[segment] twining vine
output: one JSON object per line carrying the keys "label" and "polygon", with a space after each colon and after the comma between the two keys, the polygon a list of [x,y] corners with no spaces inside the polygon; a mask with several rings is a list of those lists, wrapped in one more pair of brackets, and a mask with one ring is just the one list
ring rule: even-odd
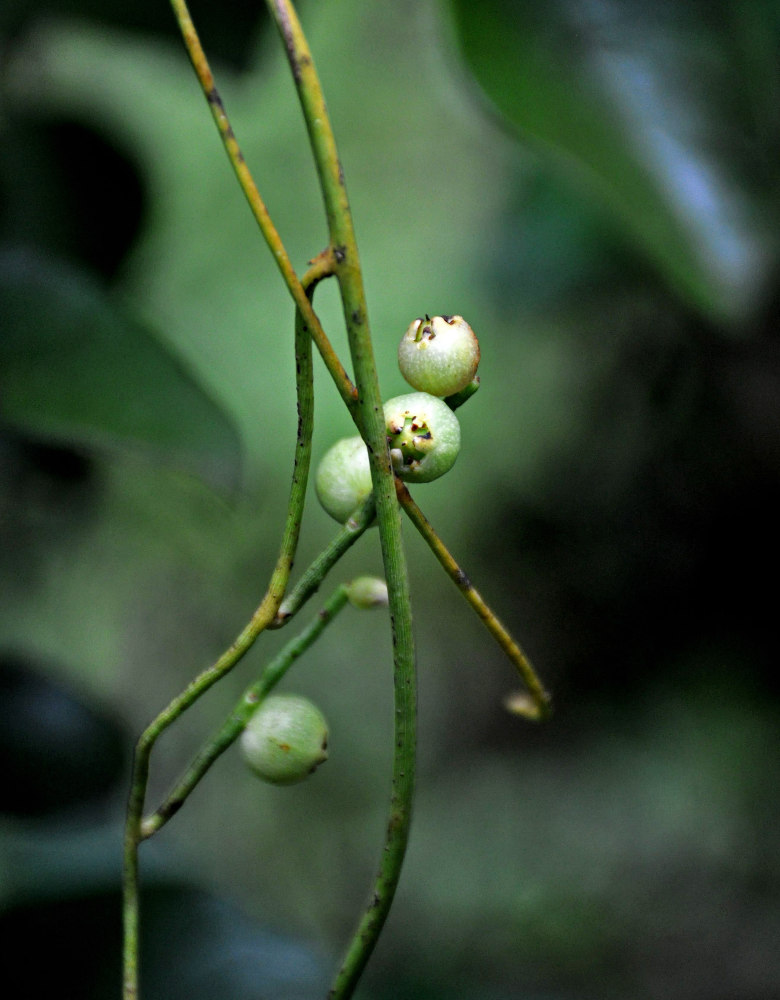
{"label": "twining vine", "polygon": [[[184,0],[170,0],[183,40],[237,179],[295,305],[294,330],[298,424],[289,501],[277,560],[261,603],[233,643],[150,723],[136,744],[125,828],[123,882],[123,1000],[139,998],[139,847],[174,816],[220,754],[240,738],[247,761],[260,776],[279,785],[302,779],[327,756],[327,726],[315,706],[296,696],[273,696],[274,687],[349,601],[359,607],[388,606],[393,648],[394,724],[391,798],[380,864],[364,910],[329,993],[329,998],[350,998],[380,934],[396,891],[409,834],[415,783],[417,687],[408,572],[401,532],[401,510],[419,531],[441,565],[518,670],[525,687],[507,702],[509,709],[534,720],[548,716],[551,702],[526,656],[475,589],[413,499],[405,483],[425,482],[444,474],[454,462],[461,442],[456,412],[478,388],[479,346],[469,326],[460,316],[423,317],[412,322],[398,350],[402,373],[416,391],[383,403],[375,364],[361,269],[342,168],[316,68],[293,4],[287,0],[267,0],[289,62],[308,133],[328,223],[329,245],[299,278],[245,161]],[[362,579],[338,586],[316,616],[273,658],[197,754],[156,809],[145,814],[150,758],[158,739],[196,700],[233,668],[266,629],[284,628],[294,619],[344,553],[375,523],[378,527],[385,581]],[[314,414],[312,342],[317,349],[356,426],[357,437],[334,444],[317,471],[316,492],[323,506],[342,526],[291,589],[290,580],[307,495]],[[328,277],[337,280],[348,338],[353,381],[333,348],[313,307],[314,288]]]}

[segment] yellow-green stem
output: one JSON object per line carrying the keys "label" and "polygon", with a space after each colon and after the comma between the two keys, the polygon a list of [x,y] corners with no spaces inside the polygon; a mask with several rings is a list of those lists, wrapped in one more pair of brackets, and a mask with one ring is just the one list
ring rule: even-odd
{"label": "yellow-green stem", "polygon": [[[139,869],[138,848],[143,837],[141,824],[147,785],[151,752],[162,733],[192,704],[235,665],[251,647],[261,632],[274,621],[287,586],[297,546],[310,466],[313,419],[313,375],[310,331],[299,310],[296,314],[296,377],[298,408],[298,427],[291,489],[280,551],[265,596],[250,620],[230,647],[206,670],[199,675],[157,716],[140,737],[135,749],[125,828],[123,874],[123,1000],[137,1000],[139,987]],[[332,257],[326,252],[316,259],[304,279],[308,295],[312,295],[317,283],[332,273]]]}
{"label": "yellow-green stem", "polygon": [[292,265],[288,254],[251,174],[231,125],[185,0],[170,0],[190,59],[207,101],[229,160],[242,190],[297,308],[308,326],[312,337],[345,403],[357,420],[357,393],[322,327],[303,286]]}
{"label": "yellow-green stem", "polygon": [[527,710],[522,712],[518,701],[515,712],[539,721],[549,717],[551,710],[550,697],[542,684],[523,650],[487,604],[450,553],[412,497],[405,485],[399,480],[396,484],[399,501],[405,512],[422,536],[441,565],[518,671],[528,690],[532,701]]}

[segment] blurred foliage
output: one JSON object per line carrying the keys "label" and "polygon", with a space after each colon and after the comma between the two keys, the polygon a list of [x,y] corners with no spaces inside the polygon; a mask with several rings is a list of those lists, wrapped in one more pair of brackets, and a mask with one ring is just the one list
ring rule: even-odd
{"label": "blurred foliage", "polygon": [[[766,224],[765,211],[777,202],[777,180],[772,153],[776,151],[776,110],[769,96],[777,74],[776,60],[765,51],[756,51],[759,24],[778,35],[777,6],[772,0],[748,6],[736,2],[647,5],[640,0],[606,0],[591,4],[561,0],[542,5],[520,0],[495,0],[478,6],[463,0],[452,0],[454,21],[467,63],[496,106],[521,133],[580,179],[582,188],[605,205],[630,240],[681,296],[701,311],[738,319],[749,314],[774,262],[774,230]],[[745,189],[746,174],[752,183],[749,193]]]}
{"label": "blurred foliage", "polygon": [[[488,600],[524,643],[556,695],[557,716],[543,728],[526,727],[500,709],[511,670],[409,531],[421,679],[421,771],[416,824],[396,907],[359,995],[377,998],[691,998],[768,1000],[780,991],[776,617],[771,575],[780,485],[778,190],[780,5],[775,0],[659,3],[504,0],[387,5],[346,0],[302,6],[338,135],[362,252],[383,391],[403,392],[394,351],[411,317],[460,311],[481,336],[483,388],[460,414],[465,448],[451,474],[414,494]],[[120,833],[129,746],[142,725],[233,638],[259,599],[279,541],[295,433],[291,305],[228,169],[165,4],[108,5],[62,0],[41,5],[5,4],[0,15],[0,393],[1,763],[0,918],[10,971],[32,942],[56,942],[56,957],[30,985],[31,995],[49,995],[55,968],[76,996],[117,995]],[[318,996],[364,902],[385,820],[391,724],[390,641],[378,615],[349,611],[284,683],[318,701],[332,725],[332,758],[309,784],[281,791],[259,786],[234,753],[224,756],[170,827],[144,848],[146,996]],[[288,71],[260,7],[232,2],[192,8],[244,151],[299,271],[327,240],[315,180]],[[272,635],[161,742],[150,795],[159,796],[284,636]],[[351,429],[337,395],[318,369],[315,453]],[[331,522],[314,504],[303,530],[299,567],[331,536]],[[373,532],[347,558],[338,579],[381,567]],[[324,286],[316,304],[339,350],[346,353],[336,294]]]}
{"label": "blurred foliage", "polygon": [[54,266],[30,254],[17,253],[0,260],[0,310],[4,319],[4,335],[0,345],[0,361],[3,414],[8,423],[32,436],[96,447],[143,446],[174,466],[177,459],[203,465],[203,475],[213,475],[217,486],[237,485],[240,447],[234,428],[159,343],[137,324],[124,321],[120,310],[77,272]]}

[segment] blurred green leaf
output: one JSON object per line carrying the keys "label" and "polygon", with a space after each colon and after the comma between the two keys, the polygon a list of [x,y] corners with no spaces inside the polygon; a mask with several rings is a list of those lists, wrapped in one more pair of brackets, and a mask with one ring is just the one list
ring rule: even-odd
{"label": "blurred green leaf", "polygon": [[649,11],[640,4],[581,6],[571,3],[536,4],[523,0],[493,0],[477,6],[465,0],[451,0],[454,27],[468,66],[497,109],[560,168],[585,180],[589,193],[616,216],[625,231],[676,289],[699,310],[734,319],[752,306],[766,276],[769,253],[766,238],[756,225],[758,213],[745,186],[737,183],[733,149],[748,144],[728,115],[729,83],[736,84],[741,64],[728,49],[728,25],[702,22],[690,4]]}
{"label": "blurred green leaf", "polygon": [[234,489],[239,481],[240,443],[235,429],[222,409],[207,395],[181,363],[152,333],[126,316],[102,290],[73,269],[27,252],[9,250],[0,256],[0,314],[3,318],[3,333],[0,342],[0,403],[3,418],[19,429],[54,440],[98,448],[140,448],[156,458],[197,473],[221,489]]}
{"label": "blurred green leaf", "polygon": [[107,797],[124,774],[124,751],[128,736],[112,717],[48,675],[47,671],[30,658],[3,651],[0,656],[0,770],[3,776],[3,795],[0,801],[0,814],[21,816],[41,816],[59,813],[85,803],[93,803]]}
{"label": "blurred green leaf", "polygon": [[[0,900],[0,931],[11,976],[24,977],[27,997],[56,995],[66,983],[68,995],[90,1000],[104,1000],[118,995],[121,963],[119,872],[120,864],[121,822],[97,819],[87,814],[59,827],[32,824],[0,832],[0,859],[7,868]],[[251,997],[283,996],[288,1000],[299,1000],[324,993],[326,970],[322,955],[304,940],[249,919],[233,901],[198,887],[175,854],[154,844],[146,858],[143,894],[144,932],[141,946],[142,992],[146,998],[246,1000]],[[25,968],[26,956],[46,940],[48,961]]]}

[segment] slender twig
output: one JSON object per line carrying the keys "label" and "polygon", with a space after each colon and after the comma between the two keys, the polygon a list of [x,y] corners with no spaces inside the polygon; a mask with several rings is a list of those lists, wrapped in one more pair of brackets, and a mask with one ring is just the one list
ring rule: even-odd
{"label": "slender twig", "polygon": [[480,387],[480,378],[477,374],[463,389],[456,393],[445,398],[444,401],[453,411],[463,405],[477,392]]}
{"label": "slender twig", "polygon": [[539,720],[547,718],[551,711],[550,696],[544,688],[524,651],[492,611],[447,549],[402,482],[397,480],[396,486],[400,504],[441,565],[482,621],[487,629],[517,669],[531,697],[531,702],[523,709],[523,702],[518,699],[512,701],[513,710],[527,717]]}
{"label": "slender twig", "polygon": [[140,818],[142,814],[148,777],[149,755],[136,748],[130,794],[128,801],[123,851],[122,902],[123,942],[123,1000],[135,1000],[138,996],[138,975],[140,895],[138,846],[140,841]]}
{"label": "slender twig", "polygon": [[416,764],[416,680],[410,594],[400,518],[388,448],[379,386],[370,334],[361,270],[347,195],[332,128],[312,56],[293,5],[287,0],[267,0],[284,42],[307,127],[320,182],[334,255],[358,396],[358,424],[369,451],[379,533],[389,597],[393,639],[395,722],[392,788],[389,817],[382,858],[368,906],[358,926],[330,994],[335,998],[350,997],[375,945],[390,908],[399,879],[410,828]]}
{"label": "slender twig", "polygon": [[267,696],[297,659],[311,646],[346,604],[349,592],[347,584],[340,584],[312,621],[296,636],[289,641],[265,667],[259,679],[247,688],[223,724],[206,743],[157,810],[142,821],[140,834],[143,839],[157,832],[181,807],[186,799],[216,760],[239,736],[262,700]]}
{"label": "slender twig", "polygon": [[303,316],[321,356],[350,412],[357,420],[357,392],[332,346],[291,263],[290,259],[247,165],[231,125],[185,0],[170,0],[177,21],[190,59],[207,101],[235,175],[297,308]]}
{"label": "slender twig", "polygon": [[[260,633],[274,620],[287,587],[298,541],[310,466],[313,419],[313,373],[310,332],[303,316],[297,310],[295,343],[296,361],[296,380],[299,417],[291,489],[280,551],[265,596],[250,620],[236,639],[211,666],[196,677],[153,721],[142,734],[135,749],[125,829],[123,880],[123,1000],[136,1000],[138,993],[138,955],[139,887],[138,847],[142,838],[141,821],[145,799],[151,753],[158,738],[181,714],[236,664],[251,647]],[[316,259],[303,279],[308,295],[312,295],[317,283],[332,273],[333,258],[327,252]]]}
{"label": "slender twig", "polygon": [[277,628],[287,624],[306,602],[317,590],[328,572],[374,521],[375,509],[373,494],[370,494],[360,505],[325,549],[313,561],[290,592],[285,597],[274,620],[268,628]]}

